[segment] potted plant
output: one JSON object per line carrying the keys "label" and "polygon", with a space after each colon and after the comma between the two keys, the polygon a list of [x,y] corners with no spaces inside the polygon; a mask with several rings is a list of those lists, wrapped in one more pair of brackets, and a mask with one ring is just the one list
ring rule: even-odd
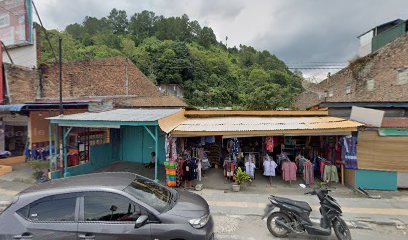
{"label": "potted plant", "polygon": [[232,186],[233,191],[236,192],[240,191],[241,185],[241,184],[245,183],[250,182],[252,181],[251,176],[245,172],[239,167],[238,168],[236,171],[235,178],[235,182]]}
{"label": "potted plant", "polygon": [[49,163],[46,161],[38,160],[34,160],[29,162],[34,171],[33,174],[32,173],[34,179],[38,182],[43,182],[47,180],[46,171],[49,167]]}

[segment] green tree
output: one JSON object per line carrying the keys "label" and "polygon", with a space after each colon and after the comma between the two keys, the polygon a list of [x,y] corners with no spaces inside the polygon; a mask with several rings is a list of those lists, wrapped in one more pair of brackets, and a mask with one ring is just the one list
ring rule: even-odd
{"label": "green tree", "polygon": [[108,17],[108,22],[110,25],[112,29],[112,32],[116,34],[123,34],[127,32],[129,21],[128,23],[127,15],[126,11],[122,10],[119,10],[119,11],[115,8],[113,8],[110,13]]}
{"label": "green tree", "polygon": [[246,108],[249,109],[265,110],[270,109],[287,108],[291,108],[292,96],[288,91],[288,89],[284,88],[280,85],[276,84],[268,84],[261,87],[256,88],[253,93],[247,95],[244,103]]}
{"label": "green tree", "polygon": [[214,33],[212,29],[208,27],[203,27],[203,29],[199,32],[198,37],[198,43],[203,46],[207,48],[209,48],[210,45],[218,43],[217,42],[217,41]]}
{"label": "green tree", "polygon": [[140,13],[135,13],[131,18],[129,24],[129,31],[133,36],[137,43],[140,43],[146,38],[154,35],[155,25],[158,18],[155,14],[154,12],[149,11],[145,10]]}

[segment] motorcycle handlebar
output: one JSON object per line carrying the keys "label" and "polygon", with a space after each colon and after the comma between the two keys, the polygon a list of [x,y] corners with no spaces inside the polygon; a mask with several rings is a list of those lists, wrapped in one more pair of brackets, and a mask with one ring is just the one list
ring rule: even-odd
{"label": "motorcycle handlebar", "polygon": [[304,193],[306,195],[315,195],[316,193],[314,189],[313,191]]}

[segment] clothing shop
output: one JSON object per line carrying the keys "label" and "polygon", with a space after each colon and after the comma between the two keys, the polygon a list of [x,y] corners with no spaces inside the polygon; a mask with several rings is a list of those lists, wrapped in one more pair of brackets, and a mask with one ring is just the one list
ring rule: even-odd
{"label": "clothing shop", "polygon": [[[358,127],[363,124],[343,119],[324,116],[313,117],[300,115],[306,113],[299,111],[275,111],[276,116],[260,111],[246,115],[233,116],[234,110],[221,116],[197,116],[198,112],[189,115],[168,133],[166,143],[166,169],[168,186],[176,187],[190,187],[203,181],[202,175],[209,171],[217,171],[225,180],[234,181],[236,171],[238,167],[247,172],[256,182],[258,178],[268,178],[272,181],[277,180],[289,183],[296,181],[301,181],[308,185],[313,185],[316,178],[325,183],[339,182],[344,183],[344,169],[355,169],[357,165],[356,150],[356,134]],[[287,114],[291,112],[291,116],[282,116],[278,114]]]}

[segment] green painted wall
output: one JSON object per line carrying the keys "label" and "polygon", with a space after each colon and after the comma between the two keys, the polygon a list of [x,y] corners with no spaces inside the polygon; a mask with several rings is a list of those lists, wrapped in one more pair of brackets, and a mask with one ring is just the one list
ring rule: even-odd
{"label": "green painted wall", "polygon": [[[153,139],[147,131],[142,127],[122,127],[121,130],[120,147],[121,153],[119,154],[120,160],[125,161],[140,163],[149,163],[151,158],[151,152],[155,151],[155,143]],[[165,159],[165,134],[159,131],[159,146],[158,159],[159,163],[163,163]],[[154,135],[154,127],[149,127],[149,128]]]}
{"label": "green painted wall", "polygon": [[[92,146],[90,150],[90,163],[84,164],[79,166],[68,168],[68,172],[73,176],[92,172],[100,168],[104,167],[117,161],[125,161],[139,163],[149,163],[151,159],[151,152],[155,150],[155,142],[148,132],[146,131],[144,127],[132,127],[123,127],[120,129],[111,129],[110,134],[110,143],[101,145]],[[165,133],[160,131],[159,132],[159,143],[158,160],[160,164],[163,164],[165,160]],[[52,178],[57,178],[61,177],[60,172],[52,172]],[[150,127],[151,132],[154,134],[154,127]]]}
{"label": "green painted wall", "polygon": [[104,167],[112,163],[113,162],[112,155],[112,144],[110,143],[108,144],[107,144],[91,146],[90,151],[90,163],[92,166],[94,170]]}
{"label": "green painted wall", "polygon": [[[108,144],[107,144],[91,146],[90,151],[90,162],[85,164],[80,165],[73,167],[69,167],[67,170],[70,176],[74,176],[89,173],[113,163],[112,156],[112,144],[110,143]],[[62,177],[60,170],[56,172],[53,172],[51,175],[53,179]]]}
{"label": "green painted wall", "polygon": [[372,42],[372,52],[376,51],[377,50],[396,39],[397,38],[405,34],[406,30],[406,23],[404,22],[392,28],[373,37]]}
{"label": "green painted wall", "polygon": [[356,187],[360,187],[365,189],[374,190],[381,190],[396,191],[397,189],[397,173],[395,172],[378,171],[366,170],[356,170],[355,173],[355,183]]}

